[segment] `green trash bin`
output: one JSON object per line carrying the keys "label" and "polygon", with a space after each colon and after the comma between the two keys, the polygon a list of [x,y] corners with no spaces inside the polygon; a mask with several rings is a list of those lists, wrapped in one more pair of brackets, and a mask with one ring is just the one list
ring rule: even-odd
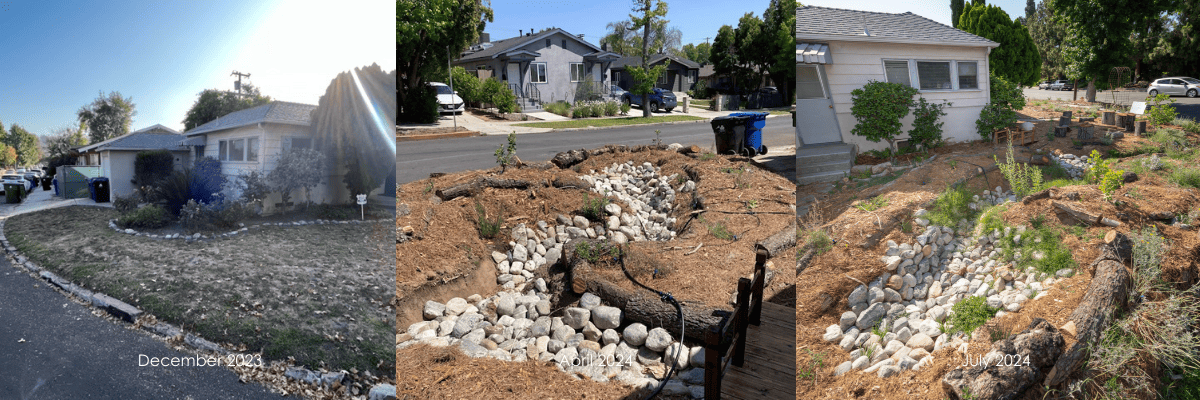
{"label": "green trash bin", "polygon": [[20,184],[5,183],[4,185],[6,202],[10,204],[20,203],[24,196],[24,186]]}

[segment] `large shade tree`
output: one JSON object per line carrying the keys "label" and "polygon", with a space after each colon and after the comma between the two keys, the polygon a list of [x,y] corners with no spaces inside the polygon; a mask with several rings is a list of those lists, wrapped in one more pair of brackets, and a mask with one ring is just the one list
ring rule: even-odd
{"label": "large shade tree", "polygon": [[189,109],[183,122],[185,131],[198,127],[206,123],[233,112],[269,103],[272,99],[261,94],[259,88],[249,84],[243,84],[244,92],[242,93],[223,91],[215,89],[207,89],[201,92],[191,108]]}
{"label": "large shade tree", "polygon": [[102,92],[90,105],[82,107],[77,113],[78,120],[87,126],[89,139],[92,143],[96,143],[129,133],[132,117],[136,115],[136,105],[132,102],[132,98],[122,97],[119,92],[110,92],[106,97]]}
{"label": "large shade tree", "polygon": [[1095,102],[1096,79],[1106,79],[1112,68],[1129,64],[1133,50],[1133,43],[1129,40],[1137,25],[1146,18],[1151,18],[1170,8],[1172,0],[1120,1],[1109,0],[1054,0],[1055,22],[1064,26],[1066,32],[1065,53],[1068,63],[1068,76],[1088,79],[1087,101]]}
{"label": "large shade tree", "polygon": [[1008,14],[999,7],[985,4],[966,4],[959,20],[959,29],[988,39],[1001,44],[989,54],[989,68],[991,72],[1019,85],[1030,86],[1036,85],[1040,77],[1041,62],[1039,53],[1026,27],[1011,19]]}
{"label": "large shade tree", "polygon": [[642,95],[642,103],[643,117],[650,117],[649,95],[653,90],[653,86],[661,74],[665,73],[666,64],[662,64],[652,68],[648,66],[648,60],[654,47],[651,38],[652,32],[660,32],[669,21],[665,19],[668,9],[666,2],[662,0],[636,0],[630,15],[630,27],[635,30],[642,29],[641,45],[634,55],[640,57],[640,64],[627,68],[634,80],[633,88],[629,90],[633,95]]}
{"label": "large shade tree", "polygon": [[87,140],[83,133],[87,129],[81,123],[78,128],[74,127],[63,127],[55,129],[52,134],[45,137],[43,141],[46,152],[45,157],[52,159],[70,155],[73,149],[83,146],[87,144]]}
{"label": "large shade tree", "polygon": [[13,124],[5,138],[5,144],[15,150],[16,156],[15,165],[28,166],[36,164],[41,161],[42,155],[38,137],[17,124]]}
{"label": "large shade tree", "polygon": [[328,158],[331,167],[345,166],[347,171],[343,178],[352,200],[356,194],[367,194],[384,182],[388,175],[394,173],[396,148],[392,130],[396,116],[396,98],[392,94],[396,84],[396,74],[384,72],[378,65],[373,65],[341,73],[334,78],[312,112],[311,117],[315,148],[322,149]]}
{"label": "large shade tree", "polygon": [[1027,28],[1041,59],[1041,67],[1040,74],[1043,79],[1050,80],[1066,77],[1068,63],[1064,54],[1065,48],[1064,44],[1066,33],[1063,26],[1054,21],[1053,0],[1048,0],[1039,3],[1035,12],[1027,22]]}
{"label": "large shade tree", "polygon": [[796,85],[795,64],[794,52],[795,46],[796,2],[792,0],[772,0],[770,5],[764,13],[764,21],[762,33],[769,50],[765,53],[767,70],[770,77],[782,94],[784,99],[795,99],[791,94]]}
{"label": "large shade tree", "polygon": [[[436,95],[427,87],[430,77],[444,75],[450,57],[455,57],[470,46],[484,30],[486,23],[493,21],[493,13],[489,3],[485,4],[483,0],[398,0],[396,9],[397,27],[397,68],[398,76],[396,90],[399,107],[406,109],[398,115],[399,121],[408,122],[418,121],[427,122],[430,115],[420,112],[423,102],[427,102]],[[431,117],[437,119],[436,111]]]}
{"label": "large shade tree", "polygon": [[704,65],[710,63],[711,44],[705,41],[704,43],[684,45],[681,49],[684,57],[697,63]]}

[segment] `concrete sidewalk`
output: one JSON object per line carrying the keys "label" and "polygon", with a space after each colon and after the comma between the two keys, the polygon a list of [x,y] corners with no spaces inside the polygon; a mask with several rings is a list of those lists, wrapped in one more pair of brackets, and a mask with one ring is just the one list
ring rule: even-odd
{"label": "concrete sidewalk", "polygon": [[57,197],[53,195],[53,188],[50,191],[42,190],[40,186],[34,191],[29,193],[28,196],[19,203],[14,204],[0,203],[0,219],[6,218],[16,215],[53,208],[75,205],[83,205],[113,208],[112,202],[97,203],[89,198],[65,199],[61,197]]}

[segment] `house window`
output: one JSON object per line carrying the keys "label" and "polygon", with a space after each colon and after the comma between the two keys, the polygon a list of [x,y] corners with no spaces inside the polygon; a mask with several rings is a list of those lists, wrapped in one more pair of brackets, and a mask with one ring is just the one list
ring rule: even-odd
{"label": "house window", "polygon": [[978,77],[977,64],[976,62],[957,62],[957,72],[959,84],[959,89],[979,89],[977,77]]}
{"label": "house window", "polygon": [[584,64],[580,63],[570,63],[571,82],[578,82],[584,80],[586,74],[584,70]]}
{"label": "house window", "polygon": [[561,47],[565,49],[567,46],[566,42],[567,43],[565,39],[561,40]]}
{"label": "house window", "polygon": [[545,47],[549,48],[550,46],[551,48],[551,39],[547,38],[546,40],[545,38]]}
{"label": "house window", "polygon": [[917,65],[918,79],[921,90],[949,90],[953,89],[950,71],[950,62],[917,61]]}
{"label": "house window", "polygon": [[893,83],[897,83],[912,87],[908,65],[908,61],[903,60],[897,61],[889,61],[885,60],[884,65],[887,82]]}
{"label": "house window", "polygon": [[822,99],[826,98],[823,85],[820,79],[818,68],[816,65],[797,65],[797,99]]}
{"label": "house window", "polygon": [[218,157],[220,161],[230,161],[234,162],[249,161],[258,161],[259,147],[259,142],[258,138],[238,138],[240,139],[219,140],[219,152]]}
{"label": "house window", "polygon": [[546,63],[531,63],[531,82],[536,83],[547,83]]}
{"label": "house window", "polygon": [[668,79],[667,75],[670,73],[668,71],[664,71],[663,73],[659,75],[658,80],[658,84],[661,85],[667,85],[668,83]]}
{"label": "house window", "polygon": [[312,148],[312,139],[307,137],[285,137],[282,146],[283,154],[286,154],[294,149],[305,149]]}

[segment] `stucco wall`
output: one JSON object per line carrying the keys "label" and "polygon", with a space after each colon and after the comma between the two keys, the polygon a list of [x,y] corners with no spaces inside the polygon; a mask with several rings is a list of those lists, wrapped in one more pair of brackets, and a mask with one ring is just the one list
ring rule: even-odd
{"label": "stucco wall", "polygon": [[[857,121],[850,112],[852,104],[851,90],[860,88],[871,80],[886,81],[883,59],[914,59],[924,61],[950,60],[959,61],[977,61],[979,89],[962,89],[954,91],[922,91],[917,95],[933,102],[949,101],[953,104],[944,108],[947,115],[943,117],[943,138],[948,141],[966,141],[980,139],[974,125],[982,108],[988,101],[988,48],[978,47],[944,46],[834,41],[828,43],[833,63],[825,66],[840,128],[844,142],[857,145],[859,151],[886,149],[888,145],[886,141],[876,143],[851,133]],[[904,132],[911,129],[913,117],[911,113],[902,120]],[[907,140],[908,134],[903,133],[898,139]]]}
{"label": "stucco wall", "polygon": [[[122,196],[127,196],[135,192],[136,188],[133,182],[135,178],[136,155],[140,151],[125,150],[101,151],[101,176],[108,177],[110,184],[110,193],[111,197]],[[183,165],[191,166],[183,163],[189,158],[186,152],[170,152],[174,158],[174,168],[181,169]]]}

